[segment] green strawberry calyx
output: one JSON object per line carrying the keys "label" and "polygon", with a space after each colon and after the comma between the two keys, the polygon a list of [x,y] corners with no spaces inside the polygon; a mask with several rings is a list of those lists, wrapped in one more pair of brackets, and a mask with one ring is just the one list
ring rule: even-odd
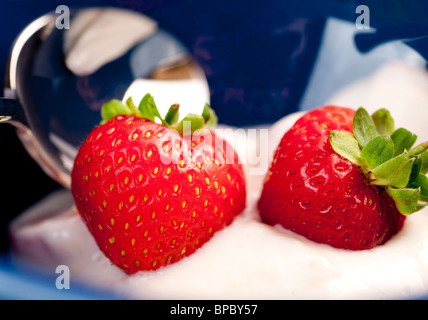
{"label": "green strawberry calyx", "polygon": [[369,184],[384,187],[388,195],[394,200],[398,210],[403,214],[407,215],[420,210],[428,205],[428,179],[426,175],[428,171],[428,141],[421,143],[414,147],[413,146],[417,139],[416,135],[403,128],[395,129],[394,121],[387,109],[380,109],[370,116],[364,108],[360,107],[356,112],[353,119],[353,133],[346,131],[332,130],[329,135],[330,144],[335,152],[359,166]]}
{"label": "green strawberry calyx", "polygon": [[113,118],[119,115],[131,115],[154,122],[158,119],[161,124],[170,128],[177,130],[182,136],[187,133],[186,128],[186,121],[191,134],[201,129],[210,129],[216,126],[217,122],[217,117],[213,109],[207,104],[205,104],[201,115],[190,113],[185,116],[180,122],[179,119],[179,104],[172,104],[164,117],[161,116],[152,95],[147,93],[141,100],[137,107],[130,96],[125,103],[117,99],[113,99],[103,105],[101,109],[102,120],[100,124],[104,124]]}

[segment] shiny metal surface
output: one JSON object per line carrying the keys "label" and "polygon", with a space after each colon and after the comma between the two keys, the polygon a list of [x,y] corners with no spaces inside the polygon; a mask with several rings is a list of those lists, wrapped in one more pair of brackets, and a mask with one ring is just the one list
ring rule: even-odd
{"label": "shiny metal surface", "polygon": [[[152,88],[159,84],[161,94],[171,86],[177,86],[181,80],[186,81],[188,90],[201,85],[207,87],[206,80],[199,66],[195,63],[185,47],[171,34],[159,28],[157,22],[144,15],[123,9],[111,8],[87,8],[70,12],[70,28],[58,28],[56,21],[58,14],[49,13],[37,19],[30,24],[19,34],[10,53],[4,97],[0,99],[0,123],[9,123],[16,127],[18,136],[29,153],[48,175],[68,189],[70,185],[70,173],[77,150],[88,134],[100,121],[100,109],[102,104],[113,98],[122,100],[137,81],[137,90],[144,90],[145,86]],[[204,98],[209,99],[207,94]]]}

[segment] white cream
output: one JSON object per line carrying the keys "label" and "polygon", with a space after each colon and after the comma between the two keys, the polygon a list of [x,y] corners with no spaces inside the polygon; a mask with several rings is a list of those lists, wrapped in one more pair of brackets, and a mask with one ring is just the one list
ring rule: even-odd
{"label": "white cream", "polygon": [[54,270],[57,265],[64,264],[70,268],[72,280],[83,281],[135,298],[226,299],[344,299],[348,298],[367,299],[397,298],[417,296],[428,292],[428,209],[408,218],[402,231],[386,244],[369,251],[356,252],[336,249],[329,246],[314,243],[289,231],[259,223],[254,205],[258,193],[251,193],[249,207],[231,226],[215,234],[214,238],[192,255],[177,263],[153,272],[142,272],[129,276],[111,264],[98,249],[93,239],[77,214],[71,209],[52,218],[27,225],[14,231],[14,239],[20,256]]}
{"label": "white cream", "polygon": [[[102,286],[113,292],[127,295],[133,298],[222,299],[370,299],[411,298],[428,293],[428,208],[408,217],[402,230],[385,245],[366,251],[351,251],[336,249],[329,246],[315,243],[282,228],[267,226],[259,221],[256,204],[264,176],[250,176],[248,187],[248,208],[230,226],[215,234],[213,238],[194,254],[177,263],[153,272],[142,272],[132,275],[127,275],[111,264],[98,249],[92,237],[70,204],[62,213],[53,216],[34,220],[25,213],[10,226],[16,255],[55,270],[56,265],[64,264],[70,267],[72,279]],[[285,131],[293,124],[298,115],[289,115],[270,128],[271,141],[269,157]],[[411,119],[417,122],[427,118],[428,109],[414,107],[406,109],[396,121],[397,127]],[[420,139],[428,140],[428,129],[417,127]],[[422,106],[423,97],[428,100],[428,94],[421,91],[418,98]],[[394,88],[392,83],[389,99],[394,101]],[[247,151],[241,145],[238,149],[242,157]],[[389,81],[381,74],[376,81]],[[351,101],[343,93],[341,102]],[[356,99],[347,105],[359,104]],[[251,147],[255,146],[257,141],[252,141]],[[400,104],[395,108],[404,108]],[[405,85],[412,85],[411,80]],[[427,83],[422,89],[426,91]]]}

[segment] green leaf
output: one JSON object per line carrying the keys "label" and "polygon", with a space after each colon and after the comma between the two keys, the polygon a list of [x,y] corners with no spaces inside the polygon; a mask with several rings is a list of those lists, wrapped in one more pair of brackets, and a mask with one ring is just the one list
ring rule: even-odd
{"label": "green leaf", "polygon": [[394,129],[395,126],[394,121],[389,111],[383,108],[382,108],[373,113],[372,118],[376,128],[377,133],[380,135],[385,135],[389,136],[393,133]]}
{"label": "green leaf", "polygon": [[126,104],[131,111],[136,114],[139,112],[133,101],[132,97],[130,97],[126,100]]}
{"label": "green leaf", "polygon": [[335,152],[357,165],[360,165],[361,161],[360,154],[360,150],[358,144],[358,142],[352,133],[346,131],[332,130],[329,135],[329,140],[332,147]]}
{"label": "green leaf", "polygon": [[428,150],[420,154],[421,164],[420,173],[425,174],[427,174],[428,172]]}
{"label": "green leaf", "polygon": [[393,157],[394,153],[394,146],[393,142],[389,137],[383,136],[378,136],[368,142],[366,146],[362,149],[361,154],[361,158],[366,164],[370,169],[372,169],[389,160]]}
{"label": "green leaf", "polygon": [[428,177],[422,174],[419,174],[417,178],[409,184],[409,187],[412,188],[416,189],[420,189],[420,200],[426,202],[428,202]]}
{"label": "green leaf", "polygon": [[202,116],[205,122],[205,128],[208,129],[209,129],[216,126],[217,124],[217,117],[213,109],[207,104],[205,104],[204,107],[202,114]]}
{"label": "green leaf", "polygon": [[142,99],[139,104],[138,108],[144,118],[151,121],[154,121],[155,118],[152,112],[151,113],[151,109],[148,105],[149,103],[149,99],[153,99],[153,98],[148,92]]}
{"label": "green leaf", "polygon": [[165,121],[161,116],[155,103],[154,100],[153,96],[151,94],[147,93],[143,98],[140,103],[138,107],[139,110],[144,118],[150,121],[155,121],[155,118],[157,118],[163,123],[161,124],[168,125]]}
{"label": "green leaf", "polygon": [[128,106],[126,105],[121,101],[116,99],[113,99],[103,105],[101,109],[101,111],[102,119],[101,124],[103,124],[115,117],[115,116],[124,114],[129,115],[133,114],[132,113],[132,112]]}
{"label": "green leaf", "polygon": [[359,144],[362,148],[371,140],[377,136],[375,124],[374,124],[373,120],[365,109],[360,107],[356,112],[353,119],[353,130],[356,138]]}
{"label": "green leaf", "polygon": [[419,155],[426,151],[428,148],[428,141],[424,141],[426,142],[421,143],[415,147],[409,150],[409,154],[412,156],[417,155]]}
{"label": "green leaf", "polygon": [[406,215],[411,214],[415,212],[420,210],[427,205],[419,203],[419,200],[421,191],[418,189],[397,189],[389,187],[386,190],[391,197],[394,201],[398,209],[402,214]]}
{"label": "green leaf", "polygon": [[373,180],[371,183],[377,185],[381,185],[390,186],[398,188],[404,188],[408,183],[411,172],[413,165],[415,159],[410,157],[407,152],[389,160],[374,168],[371,172],[370,179]]}
{"label": "green leaf", "polygon": [[391,138],[393,140],[394,144],[394,156],[396,156],[404,152],[404,150],[408,150],[412,147],[415,142],[417,138],[417,136],[413,134],[409,131],[408,130],[403,128],[399,128],[392,133]]}
{"label": "green leaf", "polygon": [[411,173],[409,178],[408,185],[415,180],[418,176],[420,172],[421,165],[422,163],[420,157],[414,157],[414,161],[415,160],[412,167]]}
{"label": "green leaf", "polygon": [[201,134],[201,131],[195,133],[195,131],[202,129],[209,129],[213,127],[217,124],[217,117],[213,109],[212,110],[208,104],[205,104],[201,115],[191,114],[186,115],[179,123],[179,104],[173,104],[169,109],[164,119],[160,114],[153,97],[151,94],[147,93],[141,100],[137,108],[133,101],[132,97],[127,98],[126,103],[116,99],[111,100],[102,106],[101,112],[103,119],[100,124],[104,124],[109,120],[118,115],[133,115],[154,122],[157,117],[163,125],[177,130],[181,135],[196,134]]}
{"label": "green leaf", "polygon": [[205,122],[204,119],[201,115],[193,114],[189,114],[183,118],[177,125],[173,127],[176,130],[183,136],[187,136],[188,135],[193,134],[193,132],[204,127]]}
{"label": "green leaf", "polygon": [[173,104],[169,109],[166,115],[165,116],[165,122],[170,126],[176,123],[179,119],[179,104]]}
{"label": "green leaf", "polygon": [[424,142],[414,147],[413,146],[418,137],[404,128],[394,129],[394,121],[389,112],[385,109],[378,110],[370,117],[365,109],[359,108],[354,115],[353,124],[354,135],[346,131],[331,131],[329,137],[330,143],[334,151],[360,167],[362,173],[371,184],[383,186],[395,202],[397,207],[402,214],[410,214],[420,210],[428,205],[428,179],[425,175],[428,171],[428,142]]}

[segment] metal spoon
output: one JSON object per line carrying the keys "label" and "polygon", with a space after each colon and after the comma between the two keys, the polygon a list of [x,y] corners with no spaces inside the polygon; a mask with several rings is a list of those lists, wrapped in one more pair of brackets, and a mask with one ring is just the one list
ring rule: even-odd
{"label": "metal spoon", "polygon": [[171,34],[159,28],[155,21],[141,14],[122,9],[112,8],[86,8],[70,12],[70,29],[59,29],[56,25],[57,14],[49,13],[35,20],[23,30],[16,40],[10,54],[4,94],[5,98],[0,98],[0,122],[15,125],[18,136],[29,153],[49,176],[67,188],[70,188],[70,175],[75,155],[79,147],[91,130],[100,120],[100,109],[103,103],[114,98],[123,100],[131,94],[145,94],[149,89],[151,94],[173,104],[176,98],[172,92],[188,93],[194,96],[194,105],[202,107],[209,99],[209,92],[205,77],[198,65],[194,62],[185,47]]}

